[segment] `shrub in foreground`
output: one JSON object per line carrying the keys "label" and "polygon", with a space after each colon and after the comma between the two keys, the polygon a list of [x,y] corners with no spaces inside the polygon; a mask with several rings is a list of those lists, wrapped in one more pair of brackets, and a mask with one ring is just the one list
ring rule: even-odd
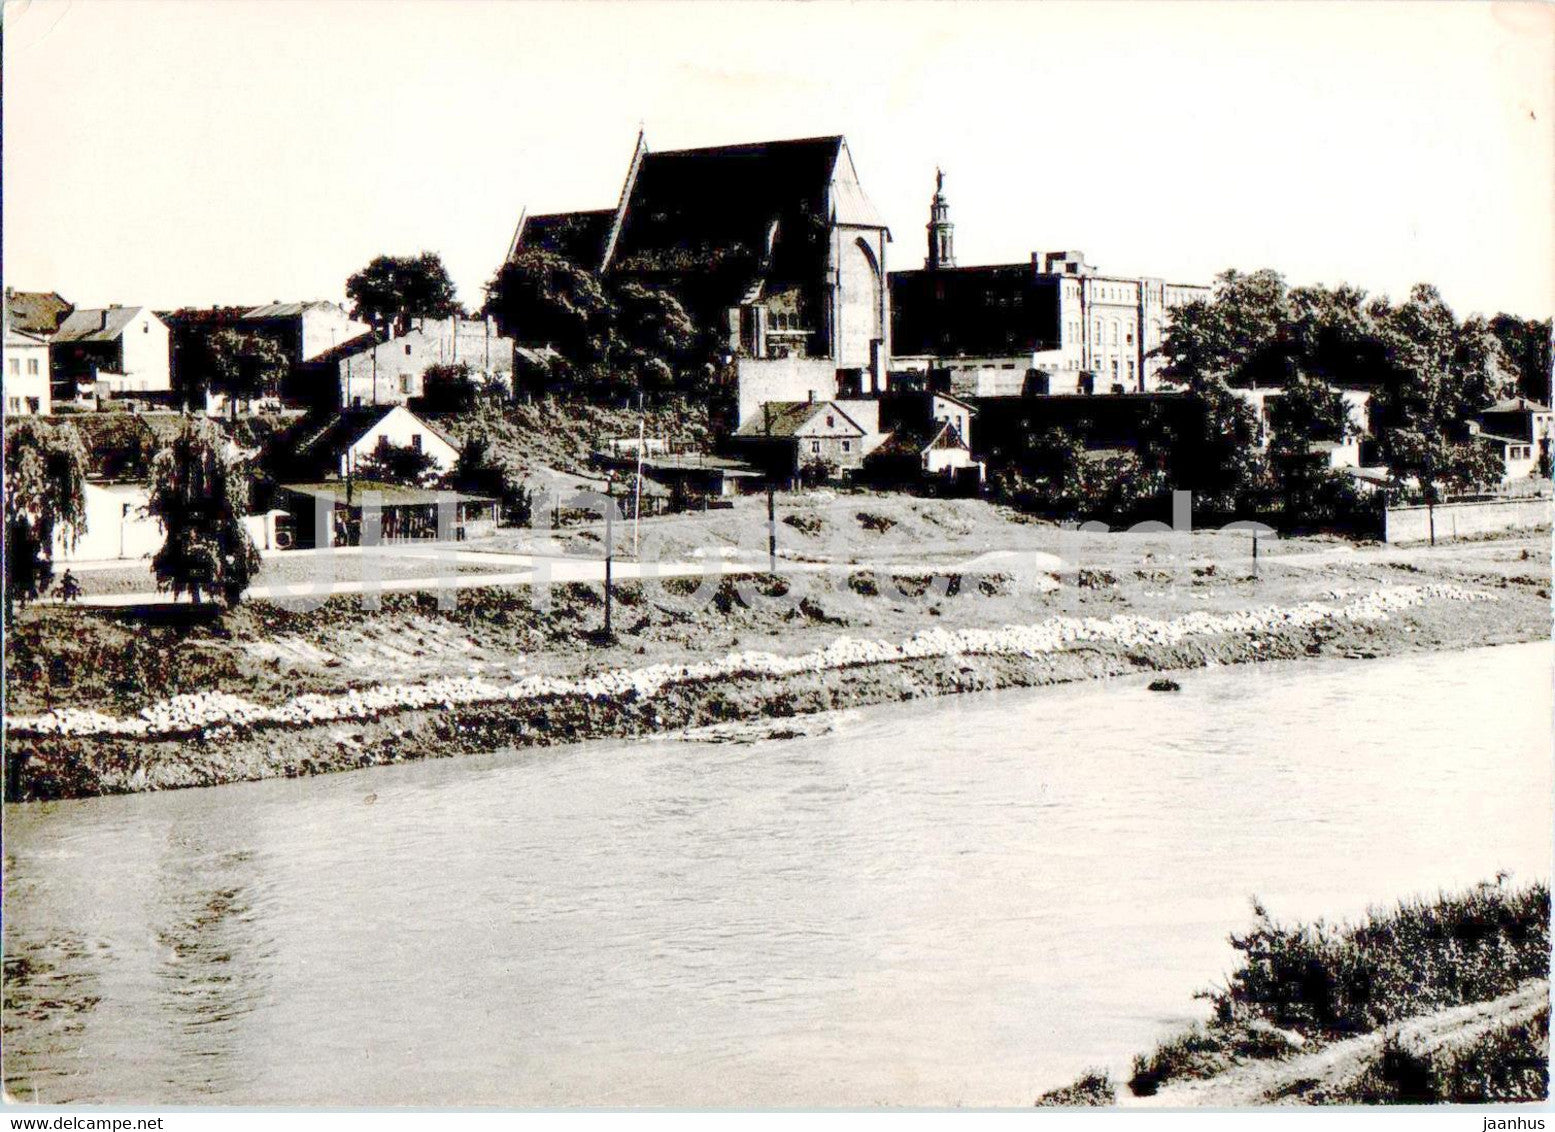
{"label": "shrub in foreground", "polygon": [[1071,1084],[1042,1094],[1035,1103],[1035,1107],[1106,1107],[1116,1104],[1116,1087],[1106,1071],[1089,1070]]}
{"label": "shrub in foreground", "polygon": [[1415,1015],[1503,996],[1531,978],[1547,978],[1550,971],[1550,899],[1546,883],[1511,889],[1499,881],[1457,894],[1439,896],[1435,901],[1404,901],[1391,911],[1374,910],[1358,924],[1280,925],[1256,902],[1257,921],[1251,932],[1230,939],[1244,959],[1223,988],[1204,995],[1214,1004],[1211,1021],[1166,1041],[1149,1054],[1136,1057],[1128,1087],[1137,1095],[1150,1095],[1170,1079],[1210,1077],[1242,1059],[1280,1057],[1304,1047],[1369,1032]]}

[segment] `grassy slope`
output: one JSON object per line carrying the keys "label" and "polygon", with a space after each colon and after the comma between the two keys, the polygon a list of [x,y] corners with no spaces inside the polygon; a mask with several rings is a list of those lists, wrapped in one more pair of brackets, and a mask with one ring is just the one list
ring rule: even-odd
{"label": "grassy slope", "polygon": [[[1168,1083],[1213,1077],[1250,1062],[1281,1059],[1380,1031],[1415,1017],[1503,998],[1533,980],[1548,979],[1550,968],[1550,899],[1547,884],[1515,889],[1498,884],[1372,913],[1360,924],[1279,925],[1260,908],[1254,929],[1231,940],[1244,959],[1225,987],[1209,993],[1214,1015],[1208,1025],[1196,1026],[1135,1059],[1129,1090],[1150,1097]],[[1524,1100],[1544,1097],[1549,1083],[1544,1066],[1547,1062],[1547,1011],[1543,1018],[1492,1029],[1464,1047],[1445,1046],[1425,1054],[1385,1041],[1361,1071],[1340,1085],[1304,1096],[1298,1087],[1281,1098],[1324,1103],[1382,1102],[1392,1100]]]}
{"label": "grassy slope", "polygon": [[[36,607],[19,613],[5,653],[9,713],[26,714],[61,705],[125,713],[172,694],[215,688],[273,703],[301,691],[332,691],[389,680],[410,681],[474,672],[577,672],[589,667],[625,667],[751,648],[801,653],[847,635],[898,641],[928,626],[995,627],[1063,614],[1106,617],[1129,612],[1158,617],[1328,598],[1333,590],[1443,579],[1499,591],[1506,599],[1492,605],[1439,608],[1387,628],[1423,648],[1527,637],[1529,625],[1547,624],[1548,559],[1533,538],[1461,551],[1422,552],[1404,565],[1338,559],[1317,569],[1266,570],[1255,580],[1248,575],[1245,539],[1202,533],[1177,542],[1158,536],[1087,536],[1081,555],[1104,578],[1095,586],[1076,585],[1072,573],[1055,593],[1040,592],[1049,565],[1028,555],[991,559],[952,592],[924,592],[922,576],[988,551],[1059,550],[1059,534],[1052,527],[1021,522],[983,502],[858,495],[785,497],[780,505],[780,548],[791,558],[856,558],[861,564],[832,574],[796,576],[793,602],[748,606],[725,586],[718,601],[702,606],[687,600],[687,583],[629,583],[616,586],[618,644],[602,648],[589,639],[603,621],[599,586],[555,586],[550,612],[538,608],[529,588],[460,590],[453,610],[439,610],[432,594],[384,594],[381,612],[366,611],[357,597],[338,597],[308,614],[253,600],[220,620],[191,622],[169,611]],[[764,501],[750,500],[733,511],[668,518],[666,538],[680,554],[698,546],[765,544]],[[882,566],[894,563],[911,577],[888,577]],[[645,523],[645,540],[659,532]]]}
{"label": "grassy slope", "polygon": [[[636,410],[570,402],[539,401],[506,405],[483,404],[470,414],[428,415],[430,419],[461,441],[478,433],[488,437],[496,458],[522,479],[529,479],[544,467],[575,473],[585,470],[590,454],[611,438],[637,437],[640,419]],[[712,442],[705,406],[693,403],[682,406],[649,408],[643,421],[645,436],[699,449]]]}

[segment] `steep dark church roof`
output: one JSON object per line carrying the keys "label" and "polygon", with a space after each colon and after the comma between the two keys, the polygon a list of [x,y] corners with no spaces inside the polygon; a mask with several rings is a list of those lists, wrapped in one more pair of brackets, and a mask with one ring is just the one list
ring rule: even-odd
{"label": "steep dark church roof", "polygon": [[603,209],[524,216],[516,242],[517,247],[540,249],[560,255],[574,263],[594,269],[600,265],[616,209]]}
{"label": "steep dark church roof", "polygon": [[840,136],[645,154],[632,188],[612,262],[613,268],[630,273],[717,267],[739,258],[757,268],[776,242],[789,243],[825,235],[827,192],[842,144]]}
{"label": "steep dark church roof", "polygon": [[512,249],[539,248],[560,254],[584,267],[671,288],[699,320],[712,319],[756,293],[799,288],[801,305],[820,309],[831,223],[885,228],[860,186],[841,135],[659,152],[650,152],[640,139],[616,209],[527,216],[521,223]]}

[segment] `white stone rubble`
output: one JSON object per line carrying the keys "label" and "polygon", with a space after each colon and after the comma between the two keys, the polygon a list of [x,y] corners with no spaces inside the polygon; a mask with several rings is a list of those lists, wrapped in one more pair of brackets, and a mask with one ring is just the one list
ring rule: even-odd
{"label": "white stone rubble", "polygon": [[119,718],[84,709],[62,707],[37,716],[6,716],[6,729],[17,735],[111,736],[157,738],[256,725],[304,725],[372,718],[384,712],[556,697],[648,699],[669,685],[703,682],[738,676],[785,676],[907,660],[979,655],[1037,657],[1076,645],[1102,643],[1123,647],[1170,646],[1201,635],[1240,634],[1252,637],[1333,622],[1385,621],[1392,613],[1433,600],[1480,602],[1499,600],[1495,595],[1442,583],[1384,588],[1338,606],[1315,602],[1218,613],[1197,610],[1166,620],[1128,614],[1104,618],[1055,617],[1036,624],[989,629],[927,629],[899,644],[840,637],[821,649],[793,656],[754,651],[731,653],[719,659],[680,664],[660,664],[577,677],[530,675],[510,683],[474,676],[452,676],[419,683],[393,683],[329,694],[306,693],[278,705],[259,705],[219,690],[175,696],[142,709],[137,716]]}

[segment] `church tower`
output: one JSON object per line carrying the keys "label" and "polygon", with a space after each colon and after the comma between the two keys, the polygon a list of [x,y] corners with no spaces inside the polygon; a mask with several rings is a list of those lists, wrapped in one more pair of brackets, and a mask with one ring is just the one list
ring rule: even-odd
{"label": "church tower", "polygon": [[953,233],[954,225],[948,220],[948,205],[943,192],[944,176],[942,170],[936,169],[936,191],[931,204],[931,220],[927,226],[928,238],[928,255],[925,263],[926,269],[954,268]]}

